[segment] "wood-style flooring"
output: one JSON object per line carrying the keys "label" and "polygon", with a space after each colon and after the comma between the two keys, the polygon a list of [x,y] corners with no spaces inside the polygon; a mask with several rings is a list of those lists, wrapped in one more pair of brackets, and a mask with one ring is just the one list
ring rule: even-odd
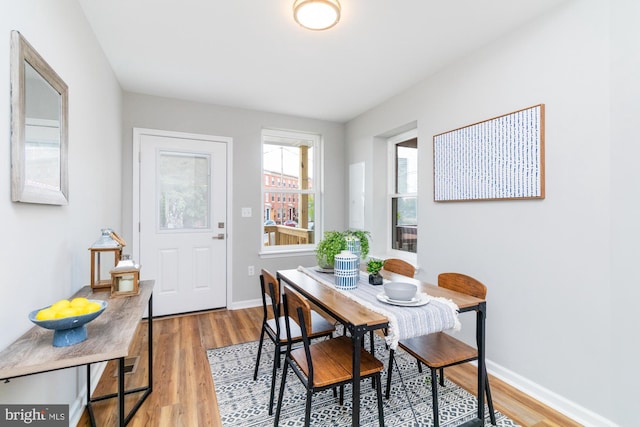
{"label": "wood-style flooring", "polygon": [[[187,315],[153,319],[154,361],[153,368],[153,391],[139,409],[128,425],[132,427],[184,427],[221,426],[216,397],[205,349],[227,346],[259,339],[262,311],[261,307],[237,310],[224,309]],[[580,425],[565,416],[533,399],[496,378],[490,377],[492,394],[495,408],[523,426],[549,427],[553,426],[571,427]],[[139,327],[130,355],[140,357],[135,372],[126,375],[126,389],[147,385],[147,347],[148,339],[146,320]],[[474,394],[476,386],[476,370],[470,363],[445,369],[446,376]],[[117,408],[115,398],[93,404],[97,426],[117,426]],[[116,362],[109,362],[94,394],[101,395],[116,392]],[[86,409],[78,425],[82,427],[91,426]],[[127,412],[136,399],[136,395],[127,397]]]}

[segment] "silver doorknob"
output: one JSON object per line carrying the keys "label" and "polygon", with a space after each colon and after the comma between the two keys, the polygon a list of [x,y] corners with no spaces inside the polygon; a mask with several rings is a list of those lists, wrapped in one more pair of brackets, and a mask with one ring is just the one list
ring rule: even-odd
{"label": "silver doorknob", "polygon": [[225,235],[224,233],[220,233],[216,236],[213,236],[212,239],[224,240],[225,239]]}

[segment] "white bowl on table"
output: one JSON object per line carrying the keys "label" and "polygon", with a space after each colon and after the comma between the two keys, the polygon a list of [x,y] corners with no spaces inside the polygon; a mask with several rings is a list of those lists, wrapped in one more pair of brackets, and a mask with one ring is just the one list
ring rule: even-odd
{"label": "white bowl on table", "polygon": [[383,285],[386,296],[391,300],[400,301],[411,301],[415,296],[417,292],[417,285],[411,283],[401,282],[388,282]]}

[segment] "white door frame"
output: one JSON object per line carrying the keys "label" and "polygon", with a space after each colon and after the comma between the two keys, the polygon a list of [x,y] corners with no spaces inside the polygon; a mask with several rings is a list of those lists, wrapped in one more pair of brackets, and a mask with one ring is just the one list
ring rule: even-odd
{"label": "white door frame", "polygon": [[142,135],[147,135],[191,139],[214,140],[225,143],[227,147],[226,169],[227,175],[226,208],[226,246],[227,250],[226,265],[226,307],[229,309],[233,300],[232,293],[233,288],[231,279],[233,246],[232,233],[232,183],[233,172],[232,168],[233,150],[233,138],[208,135],[161,130],[142,128],[133,128],[133,143],[132,158],[133,174],[132,181],[133,185],[132,194],[132,233],[133,237],[132,250],[134,260],[140,260],[140,208],[139,204],[140,198],[140,143]]}

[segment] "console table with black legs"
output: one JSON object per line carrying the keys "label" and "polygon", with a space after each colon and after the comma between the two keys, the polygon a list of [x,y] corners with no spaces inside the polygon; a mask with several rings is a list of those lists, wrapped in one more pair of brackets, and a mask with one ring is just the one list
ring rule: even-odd
{"label": "console table with black legs", "polygon": [[[87,407],[92,423],[95,427],[95,420],[92,406],[94,402],[112,398],[118,398],[118,421],[120,426],[125,426],[152,391],[152,383],[153,337],[152,332],[153,280],[140,281],[140,290],[139,295],[111,298],[108,291],[93,291],[90,286],[83,287],[70,298],[81,297],[108,301],[108,306],[102,314],[87,324],[88,336],[85,341],[66,347],[56,347],[52,345],[53,331],[34,326],[9,346],[0,352],[0,380],[4,380],[68,368],[87,365]],[[148,318],[148,386],[125,390],[124,371],[125,361],[138,326],[146,311]],[[90,396],[91,391],[90,364],[118,359],[118,392],[111,394],[94,397]],[[132,393],[142,393],[129,412],[125,413],[125,396]]]}

